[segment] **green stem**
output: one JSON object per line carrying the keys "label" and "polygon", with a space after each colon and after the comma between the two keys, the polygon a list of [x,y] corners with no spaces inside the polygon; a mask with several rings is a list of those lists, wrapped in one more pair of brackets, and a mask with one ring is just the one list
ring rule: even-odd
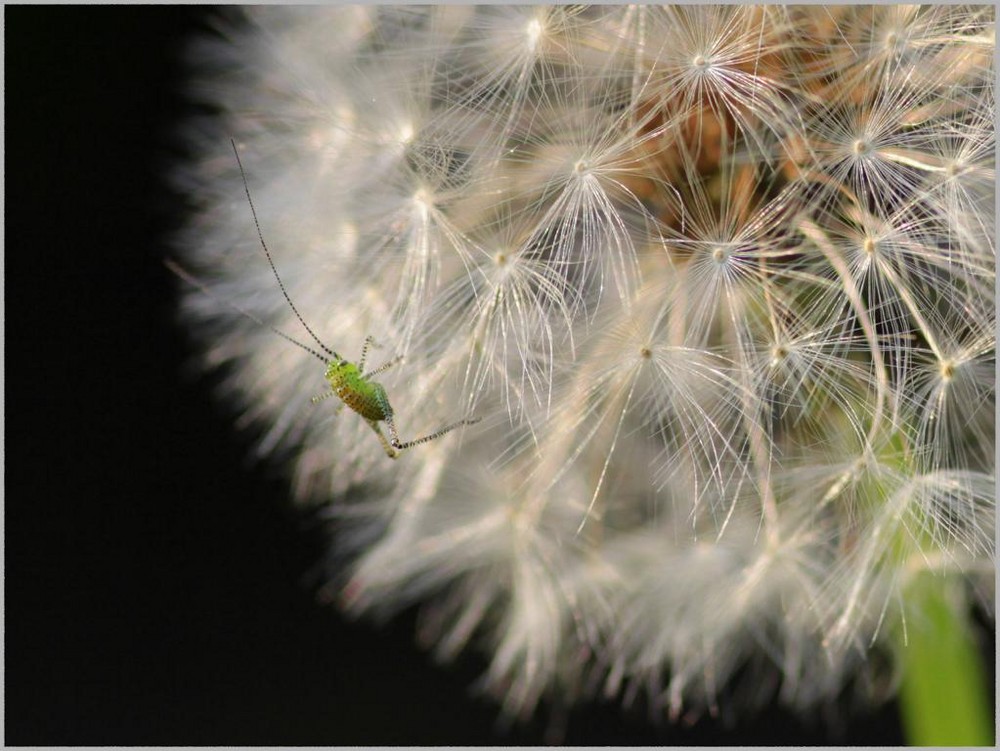
{"label": "green stem", "polygon": [[909,745],[922,746],[994,746],[994,718],[987,698],[988,692],[980,657],[967,616],[969,610],[958,578],[921,573],[906,587],[906,643],[900,645],[904,673],[900,690],[900,703],[904,729]]}

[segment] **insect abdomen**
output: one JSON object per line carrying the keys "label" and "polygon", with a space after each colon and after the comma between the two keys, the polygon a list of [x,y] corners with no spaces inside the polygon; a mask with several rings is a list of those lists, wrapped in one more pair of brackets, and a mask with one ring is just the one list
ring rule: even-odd
{"label": "insect abdomen", "polygon": [[379,421],[385,420],[389,411],[388,400],[384,390],[380,384],[366,380],[352,363],[342,363],[334,361],[329,364],[325,376],[338,397],[350,408],[368,420]]}

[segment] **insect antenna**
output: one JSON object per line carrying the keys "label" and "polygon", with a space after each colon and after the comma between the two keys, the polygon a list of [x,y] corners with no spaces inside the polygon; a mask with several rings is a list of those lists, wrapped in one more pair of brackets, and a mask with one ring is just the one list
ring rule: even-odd
{"label": "insect antenna", "polygon": [[[319,352],[278,329],[263,322],[260,318],[229,300],[222,300],[228,305],[239,313],[253,321],[259,325],[268,329],[279,336],[309,353],[324,363],[328,362],[328,358]],[[221,299],[203,284],[170,258],[165,258],[164,263],[170,271],[186,282],[197,288],[206,295],[215,299]]]}
{"label": "insect antenna", "polygon": [[[266,257],[284,297],[298,319],[307,332],[323,351],[337,360],[342,360],[341,356],[324,344],[305,321],[291,299],[277,270],[263,236],[249,189],[247,180],[235,141],[232,137],[231,143],[240,171],[245,191],[251,210],[257,233]],[[321,358],[325,362],[328,358]]]}

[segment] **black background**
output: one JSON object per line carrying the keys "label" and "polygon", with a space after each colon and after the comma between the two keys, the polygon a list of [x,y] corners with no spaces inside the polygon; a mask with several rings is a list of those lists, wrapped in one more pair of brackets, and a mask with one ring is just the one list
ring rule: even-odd
{"label": "black background", "polygon": [[[211,398],[212,379],[186,380],[181,369],[190,352],[172,317],[176,281],[161,264],[168,234],[183,221],[185,199],[163,185],[164,166],[180,156],[175,127],[195,110],[183,97],[182,43],[204,27],[204,9],[175,7],[6,7],[5,439],[6,451],[5,707],[7,744],[390,744],[457,745],[545,743],[545,717],[502,733],[495,706],[469,692],[486,663],[476,654],[441,669],[414,645],[412,612],[382,626],[348,622],[334,609],[316,604],[307,574],[323,553],[323,533],[309,517],[288,508],[286,485],[272,468],[248,464],[250,436],[235,433],[231,416]],[[625,713],[613,702],[573,711],[564,741],[573,744],[902,744],[894,704],[855,718],[835,734],[817,718],[797,718],[772,709],[729,726],[706,717],[692,727],[652,726],[641,708]]]}

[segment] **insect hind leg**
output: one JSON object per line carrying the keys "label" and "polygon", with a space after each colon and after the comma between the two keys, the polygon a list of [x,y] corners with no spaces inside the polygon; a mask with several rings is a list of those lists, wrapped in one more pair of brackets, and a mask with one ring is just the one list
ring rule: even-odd
{"label": "insect hind leg", "polygon": [[[390,442],[386,438],[376,421],[372,420],[365,420],[376,434],[387,456],[392,459],[396,459],[398,456],[398,452]],[[392,432],[393,429],[390,422],[390,429]]]}
{"label": "insect hind leg", "polygon": [[398,451],[402,451],[414,446],[429,442],[438,438],[463,425],[472,425],[479,422],[482,418],[466,419],[461,420],[446,426],[428,435],[404,442],[400,440],[394,421],[393,417],[390,413],[385,419],[389,429],[391,446]]}

